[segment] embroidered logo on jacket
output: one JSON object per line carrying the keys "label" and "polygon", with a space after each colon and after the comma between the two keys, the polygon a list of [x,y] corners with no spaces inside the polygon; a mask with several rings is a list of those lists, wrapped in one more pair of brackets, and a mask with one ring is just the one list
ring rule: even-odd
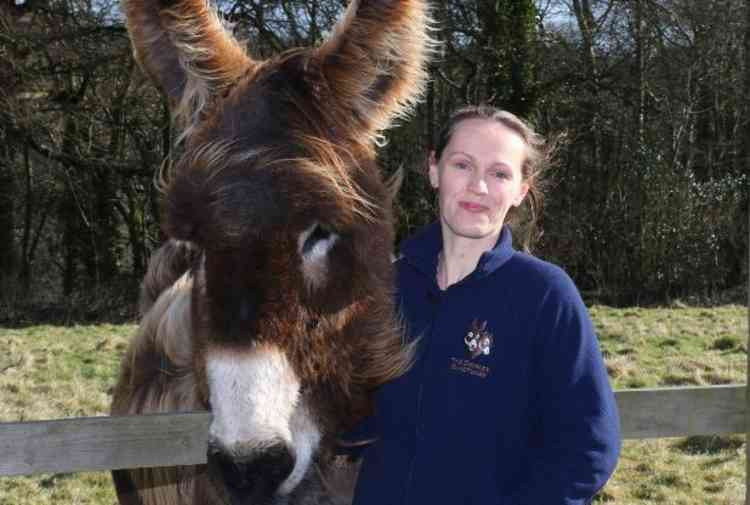
{"label": "embroidered logo on jacket", "polygon": [[464,342],[467,348],[469,355],[473,359],[481,355],[489,355],[492,349],[494,339],[493,334],[486,330],[487,325],[487,321],[483,321],[480,326],[479,321],[475,319],[472,323],[471,329],[468,332],[464,338]]}

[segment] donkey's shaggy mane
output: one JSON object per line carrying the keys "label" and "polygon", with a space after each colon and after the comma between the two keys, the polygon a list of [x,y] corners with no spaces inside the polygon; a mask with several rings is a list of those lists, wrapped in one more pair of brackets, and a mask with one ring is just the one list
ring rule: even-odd
{"label": "donkey's shaggy mane", "polygon": [[[186,272],[171,286],[161,294],[142,320],[138,332],[134,338],[124,360],[121,375],[122,384],[133,389],[131,393],[136,400],[126,405],[116,405],[118,411],[129,414],[172,411],[188,408],[198,409],[202,407],[196,396],[195,382],[192,370],[192,346],[190,322],[191,302],[191,293],[193,285],[193,276]],[[138,387],[143,384],[149,384],[148,388]]]}

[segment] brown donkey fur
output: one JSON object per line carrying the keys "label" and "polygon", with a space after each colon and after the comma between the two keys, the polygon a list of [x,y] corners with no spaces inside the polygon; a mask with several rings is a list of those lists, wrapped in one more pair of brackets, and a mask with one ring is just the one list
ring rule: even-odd
{"label": "brown donkey fur", "polygon": [[320,483],[330,468],[335,437],[367,414],[373,389],[402,373],[410,365],[411,349],[403,345],[393,303],[391,254],[393,237],[390,194],[374,163],[377,137],[393,118],[406,113],[421,93],[430,46],[427,8],[423,0],[353,0],[329,40],[317,48],[292,50],[268,61],[254,61],[226,30],[206,0],[124,0],[127,23],[138,61],[170,100],[176,121],[182,126],[183,155],[165,187],[165,229],[171,239],[152,257],[142,290],[142,322],[123,360],[112,408],[115,415],[195,410],[212,410],[206,466],[113,471],[119,502],[132,505],[331,503]]}

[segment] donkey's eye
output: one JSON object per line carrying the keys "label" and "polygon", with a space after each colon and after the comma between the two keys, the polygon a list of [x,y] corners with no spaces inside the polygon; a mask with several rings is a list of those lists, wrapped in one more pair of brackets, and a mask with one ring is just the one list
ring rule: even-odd
{"label": "donkey's eye", "polygon": [[301,247],[301,255],[308,255],[313,249],[321,243],[324,243],[330,239],[332,235],[331,232],[324,227],[317,223],[314,224],[314,225],[303,233],[301,238],[305,237]]}
{"label": "donkey's eye", "polygon": [[317,222],[315,222],[300,234],[298,242],[300,255],[307,261],[314,261],[326,255],[338,239],[338,235],[329,230],[327,227]]}
{"label": "donkey's eye", "polygon": [[315,222],[300,234],[298,241],[299,251],[302,262],[302,271],[308,288],[312,290],[321,288],[325,285],[328,272],[328,253],[335,244],[339,236],[322,224]]}

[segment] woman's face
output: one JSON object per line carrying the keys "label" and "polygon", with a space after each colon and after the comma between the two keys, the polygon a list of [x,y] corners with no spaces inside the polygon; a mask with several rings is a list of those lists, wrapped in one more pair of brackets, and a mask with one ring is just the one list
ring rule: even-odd
{"label": "woman's face", "polygon": [[500,232],[509,208],[520,205],[528,190],[528,184],[523,182],[521,167],[526,155],[526,146],[520,135],[497,121],[478,118],[464,120],[457,124],[452,135],[439,160],[431,154],[429,175],[432,186],[439,191],[440,216],[444,232],[459,237],[494,240]]}

